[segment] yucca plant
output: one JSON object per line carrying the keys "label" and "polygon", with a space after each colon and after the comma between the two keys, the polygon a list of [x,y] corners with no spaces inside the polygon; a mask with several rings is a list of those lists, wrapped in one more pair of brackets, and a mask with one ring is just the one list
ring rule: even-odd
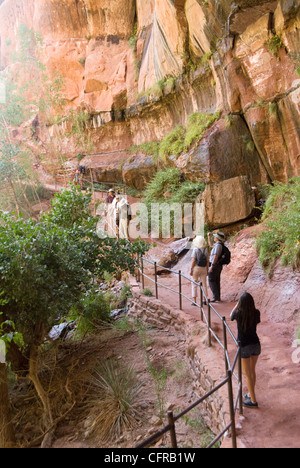
{"label": "yucca plant", "polygon": [[96,397],[90,403],[92,406],[91,415],[94,419],[92,425],[90,433],[98,439],[105,441],[115,439],[121,435],[126,430],[134,428],[139,418],[138,409],[138,405],[140,401],[140,393],[142,384],[138,382],[133,368],[129,366],[121,366],[119,362],[115,360],[108,360],[95,370],[94,381],[94,386]]}

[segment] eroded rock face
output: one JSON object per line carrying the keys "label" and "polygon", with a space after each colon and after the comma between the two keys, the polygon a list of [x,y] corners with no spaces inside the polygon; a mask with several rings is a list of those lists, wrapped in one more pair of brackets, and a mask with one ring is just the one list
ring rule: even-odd
{"label": "eroded rock face", "polygon": [[248,292],[255,297],[256,305],[260,310],[266,311],[269,319],[275,322],[289,322],[293,320],[299,320],[299,304],[298,293],[300,285],[300,275],[298,271],[294,271],[290,268],[281,266],[279,260],[274,267],[272,277],[268,276],[259,262],[255,244],[258,227],[244,229],[230,246],[232,256],[232,260],[231,264],[225,267],[222,277],[222,290],[223,300],[228,300],[233,301],[238,300],[244,292]]}
{"label": "eroded rock face", "polygon": [[246,175],[233,178],[215,184],[211,184],[206,187],[203,197],[205,203],[206,223],[210,226],[214,226],[214,228],[220,228],[227,225],[233,224],[241,220],[246,219],[251,216],[255,207],[255,196],[248,177]]}

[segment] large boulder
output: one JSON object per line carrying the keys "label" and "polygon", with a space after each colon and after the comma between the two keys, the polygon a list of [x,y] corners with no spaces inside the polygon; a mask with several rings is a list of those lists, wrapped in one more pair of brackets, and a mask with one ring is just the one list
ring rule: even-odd
{"label": "large boulder", "polygon": [[132,157],[126,161],[123,167],[122,174],[123,180],[125,184],[129,187],[139,190],[144,190],[147,185],[153,177],[157,169],[157,164],[153,161],[153,157],[144,155],[140,153],[136,156]]}
{"label": "large boulder", "polygon": [[254,210],[255,206],[255,195],[247,176],[239,176],[215,184],[211,184],[207,186],[203,195],[202,198],[205,204],[205,221],[210,227],[215,229],[242,221],[250,217]]}

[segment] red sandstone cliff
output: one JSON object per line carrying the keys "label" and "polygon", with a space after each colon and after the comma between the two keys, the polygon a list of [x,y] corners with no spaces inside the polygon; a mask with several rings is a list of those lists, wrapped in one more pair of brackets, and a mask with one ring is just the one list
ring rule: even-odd
{"label": "red sandstone cliff", "polygon": [[[299,123],[300,101],[299,51],[300,33],[300,7],[297,0],[237,0],[233,2],[225,0],[99,0],[3,0],[0,5],[0,61],[2,69],[9,65],[12,50],[16,47],[16,30],[21,23],[41,33],[43,40],[43,60],[50,72],[57,70],[63,75],[66,86],[64,94],[69,108],[86,109],[90,115],[87,131],[93,143],[93,155],[84,160],[99,181],[117,182],[122,178],[132,186],[143,185],[153,173],[154,168],[148,158],[139,157],[127,164],[123,164],[129,156],[125,152],[130,146],[161,139],[178,124],[186,124],[188,116],[195,112],[221,112],[221,117],[206,133],[199,144],[173,162],[188,180],[204,180],[213,185],[237,177],[249,176],[251,185],[276,179],[284,181],[299,173],[300,143]],[[74,157],[81,149],[69,140],[63,146],[64,156]],[[137,184],[136,170],[142,176]]]}

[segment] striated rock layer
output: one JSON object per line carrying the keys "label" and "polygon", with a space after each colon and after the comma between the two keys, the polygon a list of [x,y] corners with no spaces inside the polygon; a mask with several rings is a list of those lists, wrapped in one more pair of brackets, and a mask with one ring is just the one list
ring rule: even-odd
{"label": "striated rock layer", "polygon": [[[132,187],[142,189],[152,176],[155,164],[140,151],[126,163],[126,150],[133,145],[162,140],[176,125],[185,125],[190,114],[221,111],[219,120],[209,128],[200,142],[178,157],[170,158],[188,180],[203,180],[211,185],[234,178],[247,176],[251,185],[276,179],[282,181],[299,174],[300,146],[300,6],[297,0],[194,0],[69,0],[5,0],[0,3],[0,64],[2,69],[10,64],[12,51],[16,46],[16,31],[22,23],[41,33],[43,40],[43,60],[49,72],[59,71],[64,76],[65,86],[64,96],[70,108],[88,110],[90,117],[86,131],[90,136],[94,147],[85,162],[92,161],[93,174],[101,181],[113,182],[121,178]],[[69,140],[63,147],[64,155],[70,158],[81,152],[81,147]],[[109,171],[104,167],[110,156]],[[137,181],[140,166],[142,177]]]}

